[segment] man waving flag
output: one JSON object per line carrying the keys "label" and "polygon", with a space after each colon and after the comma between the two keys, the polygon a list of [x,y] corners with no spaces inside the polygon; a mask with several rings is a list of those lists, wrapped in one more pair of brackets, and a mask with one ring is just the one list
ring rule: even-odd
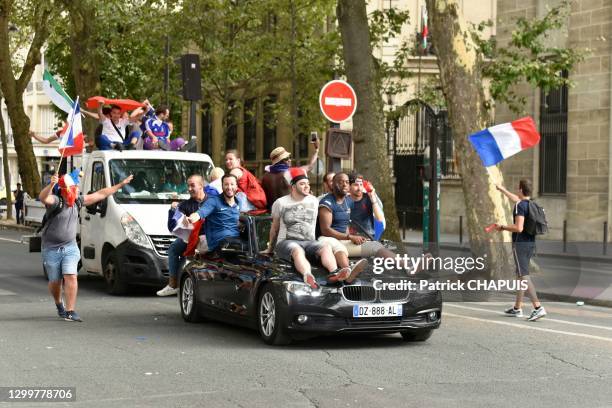
{"label": "man waving flag", "polygon": [[74,104],[67,119],[67,127],[61,136],[60,143],[58,148],[64,158],[76,154],[82,154],[84,143],[84,139],[82,129],[81,116],[78,97]]}

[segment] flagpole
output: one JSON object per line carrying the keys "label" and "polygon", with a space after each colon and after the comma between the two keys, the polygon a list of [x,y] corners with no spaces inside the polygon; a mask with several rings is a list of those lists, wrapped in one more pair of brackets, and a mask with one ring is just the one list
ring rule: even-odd
{"label": "flagpole", "polygon": [[[70,130],[72,132],[74,120],[75,112],[75,106],[77,106],[79,102],[79,96],[77,96],[75,103],[74,107],[73,105],[72,116],[71,121],[68,128],[66,131]],[[66,149],[66,147],[65,147],[61,149],[61,155],[60,159],[55,175],[59,177],[59,171],[61,167],[62,162],[64,158],[64,154]],[[61,137],[60,139],[60,146],[61,144]],[[64,136],[63,134],[62,137]]]}

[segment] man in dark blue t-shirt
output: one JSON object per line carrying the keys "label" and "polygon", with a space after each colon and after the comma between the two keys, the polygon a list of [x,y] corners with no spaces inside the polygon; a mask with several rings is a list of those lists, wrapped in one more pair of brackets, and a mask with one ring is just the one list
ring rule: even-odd
{"label": "man in dark blue t-shirt", "polygon": [[[382,203],[376,194],[372,185],[368,181],[364,181],[363,176],[357,173],[352,173],[349,175],[350,189],[350,197],[353,202],[353,206],[350,217],[354,224],[356,224],[374,240],[377,240],[374,225],[375,220],[384,223],[384,215],[382,209]],[[355,231],[358,233],[361,231]]]}
{"label": "man in dark blue t-shirt", "polygon": [[239,204],[235,197],[237,189],[237,177],[231,174],[227,174],[222,177],[222,182],[223,194],[216,196],[210,196],[198,210],[189,216],[189,221],[193,223],[202,218],[206,218],[205,227],[205,233],[207,240],[207,244],[210,251],[217,250],[222,243],[227,242],[239,241],[239,215],[240,217]]}
{"label": "man in dark blue t-shirt", "polygon": [[[516,263],[516,269],[517,279],[525,282],[527,287],[527,292],[530,298],[534,308],[528,319],[530,321],[535,321],[547,314],[545,310],[541,305],[538,299],[534,285],[529,276],[529,263],[535,251],[535,236],[528,233],[524,229],[525,222],[529,216],[529,203],[532,192],[532,186],[530,180],[522,179],[519,183],[518,194],[513,194],[500,185],[495,187],[504,194],[514,203],[513,214],[513,224],[505,226],[503,225],[497,226],[497,231],[508,231],[512,232],[512,246],[513,256]],[[522,317],[522,303],[525,290],[517,290],[515,305],[503,312],[507,315],[518,317]]]}

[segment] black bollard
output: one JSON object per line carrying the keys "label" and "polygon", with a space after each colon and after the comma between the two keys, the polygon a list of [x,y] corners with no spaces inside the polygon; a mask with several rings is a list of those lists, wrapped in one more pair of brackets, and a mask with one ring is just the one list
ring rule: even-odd
{"label": "black bollard", "polygon": [[607,253],[608,232],[608,222],[606,221],[604,222],[603,241],[603,255],[606,255]]}
{"label": "black bollard", "polygon": [[566,253],[567,251],[567,220],[564,220],[563,223],[563,253]]}
{"label": "black bollard", "polygon": [[463,243],[463,216],[460,216],[459,219],[459,242],[461,246]]}

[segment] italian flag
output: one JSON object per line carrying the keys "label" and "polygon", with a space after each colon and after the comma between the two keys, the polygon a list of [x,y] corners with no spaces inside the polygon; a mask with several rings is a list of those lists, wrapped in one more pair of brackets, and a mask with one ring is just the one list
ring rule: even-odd
{"label": "italian flag", "polygon": [[46,94],[52,102],[53,104],[66,113],[70,114],[74,103],[71,98],[67,95],[49,71],[45,70],[43,74],[43,88]]}

